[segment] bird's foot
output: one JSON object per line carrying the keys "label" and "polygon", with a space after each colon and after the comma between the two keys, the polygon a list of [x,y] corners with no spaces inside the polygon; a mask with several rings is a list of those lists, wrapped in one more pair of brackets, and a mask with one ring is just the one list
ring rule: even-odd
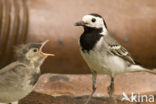
{"label": "bird's foot", "polygon": [[114,83],[111,83],[109,87],[108,85],[108,91],[109,97],[112,97],[113,96],[114,88]]}
{"label": "bird's foot", "polygon": [[108,89],[109,99],[108,104],[117,104],[117,100],[116,99],[113,95],[114,89],[114,78],[111,78],[111,83],[109,87],[108,85]]}
{"label": "bird's foot", "polygon": [[87,104],[88,104],[91,99],[92,98],[94,93],[96,90],[96,88],[93,88],[93,90],[91,94],[88,98],[86,102],[84,103]]}

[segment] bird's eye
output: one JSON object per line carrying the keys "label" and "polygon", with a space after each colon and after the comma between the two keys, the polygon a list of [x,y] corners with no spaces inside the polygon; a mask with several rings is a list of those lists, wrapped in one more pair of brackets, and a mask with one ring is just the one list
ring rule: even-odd
{"label": "bird's eye", "polygon": [[33,52],[38,52],[38,49],[33,49]]}
{"label": "bird's eye", "polygon": [[92,22],[96,22],[96,19],[94,18],[92,18]]}

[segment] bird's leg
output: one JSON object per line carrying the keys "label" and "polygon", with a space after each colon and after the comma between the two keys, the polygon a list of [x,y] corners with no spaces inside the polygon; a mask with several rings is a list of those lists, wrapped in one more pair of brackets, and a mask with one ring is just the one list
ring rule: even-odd
{"label": "bird's leg", "polygon": [[113,104],[117,104],[117,102],[116,98],[113,97],[114,87],[114,79],[115,78],[111,77],[111,82],[109,87],[108,88],[108,92],[110,99],[109,104],[112,104],[113,101]]}
{"label": "bird's leg", "polygon": [[108,91],[109,97],[112,97],[114,90],[114,79],[115,78],[111,77],[111,82],[109,88],[108,86]]}
{"label": "bird's leg", "polygon": [[91,99],[93,95],[96,90],[96,81],[97,73],[94,71],[92,71],[92,92],[90,96],[88,98],[85,104],[88,104]]}

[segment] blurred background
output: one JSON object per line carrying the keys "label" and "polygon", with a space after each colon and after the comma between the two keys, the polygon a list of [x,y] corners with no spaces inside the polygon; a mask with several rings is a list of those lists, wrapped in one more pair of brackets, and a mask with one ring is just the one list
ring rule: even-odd
{"label": "blurred background", "polygon": [[49,43],[45,46],[44,51],[46,52],[53,53],[57,56],[53,57],[49,57],[42,66],[42,73],[60,73],[77,74],[81,74],[90,73],[89,69],[86,64],[83,60],[80,54],[78,46],[78,40],[83,30],[82,28],[74,26],[74,23],[80,20],[84,15],[92,13],[97,13],[103,16],[107,24],[110,33],[130,52],[132,56],[137,62],[145,67],[152,69],[156,67],[156,1],[154,0],[105,0],[0,0],[0,69],[6,65],[14,60],[13,55],[13,47],[20,44],[31,42],[39,42],[49,39]]}

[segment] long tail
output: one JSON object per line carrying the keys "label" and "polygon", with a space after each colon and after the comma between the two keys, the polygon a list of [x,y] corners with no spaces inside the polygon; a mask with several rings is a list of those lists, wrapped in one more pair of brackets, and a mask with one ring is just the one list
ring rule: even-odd
{"label": "long tail", "polygon": [[144,72],[142,71],[147,72],[152,74],[156,74],[156,71],[151,70],[138,65],[132,65],[128,67],[127,70],[129,72]]}

